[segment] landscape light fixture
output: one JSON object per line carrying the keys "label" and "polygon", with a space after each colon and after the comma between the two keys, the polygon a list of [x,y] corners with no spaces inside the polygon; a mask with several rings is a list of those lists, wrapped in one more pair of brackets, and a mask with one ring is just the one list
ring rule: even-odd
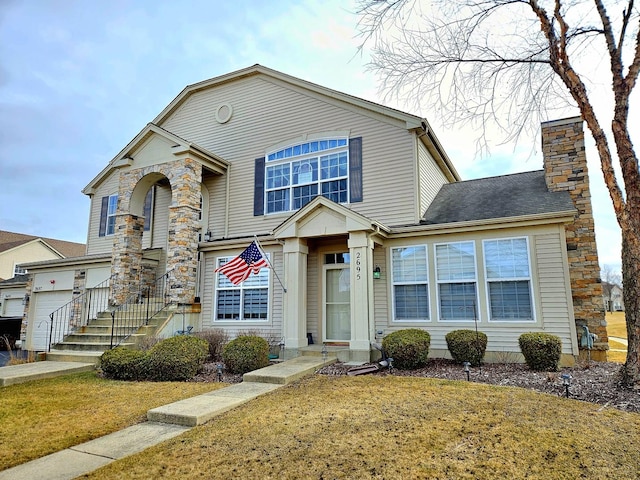
{"label": "landscape light fixture", "polygon": [[464,363],[463,361],[464,371],[465,372],[467,377],[467,381],[470,381],[470,367],[471,363],[467,361],[465,361]]}
{"label": "landscape light fixture", "polygon": [[280,344],[279,342],[280,352],[280,357],[283,361],[285,358],[285,344],[284,337],[282,337]]}
{"label": "landscape light fixture", "polygon": [[565,394],[566,398],[569,398],[569,388],[571,384],[571,375],[567,373],[565,373],[561,375],[562,381],[563,386],[565,387]]}
{"label": "landscape light fixture", "polygon": [[321,351],[323,362],[327,362],[328,352],[326,344],[327,343],[323,343],[323,347]]}
{"label": "landscape light fixture", "polygon": [[223,367],[221,363],[218,363],[216,366],[217,376],[217,380],[220,382],[222,382]]}

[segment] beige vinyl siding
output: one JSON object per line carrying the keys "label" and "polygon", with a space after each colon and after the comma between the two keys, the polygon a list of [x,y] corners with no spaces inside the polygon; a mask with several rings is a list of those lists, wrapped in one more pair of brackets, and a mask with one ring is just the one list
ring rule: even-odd
{"label": "beige vinyl siding", "polygon": [[[178,135],[211,151],[230,162],[229,237],[270,231],[288,217],[290,213],[253,217],[253,184],[255,159],[265,156],[266,150],[272,146],[304,135],[330,131],[349,131],[350,138],[363,137],[363,202],[350,205],[357,212],[387,224],[411,223],[416,219],[415,178],[416,151],[413,136],[400,121],[387,117],[363,115],[347,104],[336,105],[333,101],[259,78],[253,77],[194,94],[161,126]],[[221,103],[229,103],[233,108],[233,116],[229,122],[219,125],[215,120],[215,110]],[[211,203],[214,207],[225,203],[225,188],[211,188]],[[217,223],[213,207],[209,220],[211,224]]]}
{"label": "beige vinyl siding", "polygon": [[[213,238],[220,238],[229,236],[225,230],[226,213],[227,209],[226,204],[226,176],[210,176],[204,179],[204,184],[209,193],[209,208],[208,217],[203,220],[203,226],[205,233],[208,226]],[[253,190],[251,186],[251,189],[246,190],[253,200]],[[251,181],[253,178],[253,174],[251,174]]]}
{"label": "beige vinyl siding", "polygon": [[574,324],[574,320],[572,308],[572,295],[567,280],[569,273],[565,257],[566,248],[562,249],[563,236],[558,232],[545,235],[538,235],[535,240],[538,281],[541,315],[544,322],[544,331],[558,336],[562,339],[563,353],[572,354],[572,345],[577,342],[574,334],[575,328],[571,328]]}
{"label": "beige vinyl siding", "polygon": [[[152,237],[150,247],[162,249],[162,253],[160,260],[161,270],[166,263],[166,256],[168,237],[168,230],[169,208],[172,198],[171,188],[167,186],[163,186],[155,185],[155,198],[154,202],[152,228],[151,231],[146,233],[152,232]],[[159,276],[164,271],[158,271]]]}
{"label": "beige vinyl siding", "polygon": [[435,161],[422,142],[418,142],[418,164],[419,186],[419,217],[421,218],[442,186],[449,183],[446,177],[437,165]]}
{"label": "beige vinyl siding", "polygon": [[[216,259],[220,257],[234,257],[241,253],[242,248],[226,251],[208,252],[204,255],[204,259],[201,264],[205,271],[201,300],[202,304],[201,320],[203,330],[218,328],[222,328],[233,338],[240,334],[248,331],[257,332],[266,339],[278,343],[282,337],[283,300],[283,290],[276,276],[270,271],[269,308],[269,319],[265,322],[251,322],[247,321],[237,322],[215,322],[213,317],[214,313],[215,291],[215,277]],[[283,279],[283,255],[281,250],[268,247],[264,247],[264,252],[270,255],[270,260],[279,277]]]}
{"label": "beige vinyl siding", "polygon": [[322,343],[322,320],[321,297],[322,280],[321,276],[322,268],[321,262],[323,257],[316,252],[309,252],[307,260],[307,331],[313,334],[314,341],[318,343]]}
{"label": "beige vinyl siding", "polygon": [[[576,345],[573,323],[571,292],[568,288],[568,268],[563,255],[564,242],[560,226],[543,226],[483,233],[403,239],[394,239],[385,246],[387,253],[391,247],[424,244],[428,246],[430,318],[429,322],[394,323],[392,310],[391,265],[389,259],[385,270],[384,283],[388,291],[388,314],[386,318],[383,313],[385,306],[380,298],[382,289],[379,283],[374,283],[376,299],[376,330],[384,330],[385,334],[404,328],[423,328],[431,334],[431,350],[447,354],[445,335],[450,331],[458,329],[475,329],[475,322],[439,322],[438,317],[438,296],[434,255],[434,244],[441,243],[473,240],[476,248],[477,287],[479,306],[478,330],[488,335],[487,351],[498,352],[519,352],[518,338],[523,332],[542,331],[560,336],[563,346],[563,353],[573,354],[572,347]],[[535,311],[535,322],[489,322],[488,317],[487,289],[482,252],[482,240],[493,238],[508,238],[513,237],[528,237],[530,253],[530,268],[532,275],[533,306]]]}
{"label": "beige vinyl siding", "polygon": [[89,226],[87,244],[87,255],[100,254],[111,254],[113,246],[113,235],[99,237],[100,218],[102,202],[102,198],[106,196],[117,194],[118,192],[119,171],[115,171],[111,173],[110,177],[100,184],[91,200]]}
{"label": "beige vinyl siding", "polygon": [[380,335],[376,332],[386,330],[391,322],[392,315],[391,311],[392,305],[392,293],[389,289],[390,274],[390,264],[387,263],[387,249],[377,245],[373,252],[373,262],[374,266],[380,266],[381,270],[381,278],[373,280],[374,310],[374,321],[375,329],[374,334],[379,343],[384,335]]}

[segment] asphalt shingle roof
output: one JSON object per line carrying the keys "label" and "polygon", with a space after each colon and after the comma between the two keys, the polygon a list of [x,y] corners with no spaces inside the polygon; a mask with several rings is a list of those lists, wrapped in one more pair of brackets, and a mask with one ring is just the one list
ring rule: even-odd
{"label": "asphalt shingle roof", "polygon": [[72,257],[83,256],[86,251],[86,245],[78,243],[24,234],[5,231],[0,230],[0,252],[6,251],[17,246],[28,243],[39,238],[57,251],[65,257]]}
{"label": "asphalt shingle roof", "polygon": [[540,214],[565,212],[575,209],[568,192],[550,192],[547,188],[543,170],[458,182],[444,185],[428,208],[421,222],[423,224],[439,224]]}

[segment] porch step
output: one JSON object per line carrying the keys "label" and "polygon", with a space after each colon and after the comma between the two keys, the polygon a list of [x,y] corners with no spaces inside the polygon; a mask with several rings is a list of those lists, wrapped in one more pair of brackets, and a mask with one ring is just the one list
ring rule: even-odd
{"label": "porch step", "polygon": [[[93,351],[99,351],[103,352],[111,348],[111,341],[103,342],[70,342],[65,340],[54,345],[56,351],[76,352]],[[123,342],[118,345],[126,347],[132,347],[136,344],[129,342]],[[116,336],[114,337],[114,345],[118,344]]]}
{"label": "porch step", "polygon": [[79,352],[52,350],[46,354],[46,360],[49,361],[87,363],[95,365],[99,365],[101,355],[105,352],[101,351],[87,351]]}
{"label": "porch step", "polygon": [[[348,345],[326,345],[327,354],[327,358],[333,358],[345,363],[351,361],[351,354]],[[322,357],[323,344],[313,344],[298,349],[301,356],[314,357]]]}

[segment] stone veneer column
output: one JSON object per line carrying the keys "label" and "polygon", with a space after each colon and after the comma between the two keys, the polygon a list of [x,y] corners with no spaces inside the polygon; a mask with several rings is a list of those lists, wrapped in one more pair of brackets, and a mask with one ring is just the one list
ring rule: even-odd
{"label": "stone veneer column", "polygon": [[114,278],[111,288],[111,304],[120,305],[134,292],[138,291],[140,284],[140,278],[142,259],[142,238],[145,218],[130,214],[120,214],[116,216],[115,234],[112,258],[112,274]]}
{"label": "stone veneer column", "polygon": [[175,302],[182,303],[193,303],[195,298],[197,270],[198,238],[200,227],[200,204],[202,169],[201,164],[188,158],[172,162],[170,177],[172,192],[172,205],[169,209],[169,222],[167,260],[167,270],[172,272],[170,276],[170,299]]}
{"label": "stone veneer column", "polygon": [[542,143],[546,184],[550,191],[568,191],[577,211],[574,222],[565,226],[568,257],[575,319],[578,335],[583,333],[582,325],[586,325],[591,333],[599,335],[592,351],[592,358],[596,360],[606,360],[606,350],[608,350],[608,336],[606,326],[604,305],[592,209],[584,141],[583,120],[579,117],[542,123]]}

